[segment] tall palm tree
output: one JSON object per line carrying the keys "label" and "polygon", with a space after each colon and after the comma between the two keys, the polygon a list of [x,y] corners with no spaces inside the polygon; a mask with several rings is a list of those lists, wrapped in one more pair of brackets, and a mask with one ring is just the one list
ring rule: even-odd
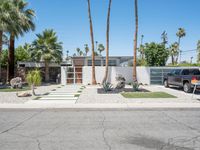
{"label": "tall palm tree", "polygon": [[4,34],[5,31],[7,31],[10,21],[11,21],[10,16],[11,12],[10,14],[11,10],[11,5],[10,1],[2,0],[1,0],[0,7],[0,80],[1,78],[1,68],[2,56],[1,56],[2,54],[3,44],[7,43],[7,38]]}
{"label": "tall palm tree", "polygon": [[[181,55],[180,44],[181,38],[185,37],[186,35],[185,29],[183,28],[179,28],[177,33],[176,34],[178,38],[178,43],[179,57],[179,62],[181,62]],[[178,62],[178,58],[177,56],[176,62]]]}
{"label": "tall palm tree", "polygon": [[88,8],[88,14],[90,26],[90,35],[91,39],[92,51],[92,84],[95,85],[97,84],[96,80],[95,69],[95,53],[94,42],[93,27],[91,13],[90,4],[90,0],[87,0]]}
{"label": "tall palm tree", "polygon": [[3,34],[5,30],[6,32],[8,25],[8,21],[10,18],[9,9],[8,9],[10,6],[9,2],[4,0],[2,0],[2,2],[0,4],[0,58],[1,56],[3,45]]}
{"label": "tall palm tree", "polygon": [[49,63],[52,62],[56,62],[58,63],[62,61],[62,43],[57,41],[59,40],[58,39],[55,32],[51,29],[47,29],[41,34],[37,34],[37,39],[33,42],[33,46],[31,50],[31,56],[34,60],[39,61],[44,61],[45,67],[45,81],[48,82],[49,80]]}
{"label": "tall palm tree", "polygon": [[134,5],[135,9],[135,28],[134,43],[134,52],[133,67],[133,81],[136,82],[137,80],[137,67],[136,69],[137,65],[137,46],[138,32],[138,1],[136,0],[135,1]]}
{"label": "tall palm tree", "polygon": [[13,12],[11,17],[12,19],[12,21],[9,27],[8,26],[8,30],[10,34],[10,39],[8,61],[8,72],[9,80],[14,77],[14,70],[15,66],[14,59],[15,42],[15,38],[19,38],[18,37],[20,34],[21,36],[25,33],[31,30],[34,30],[35,28],[35,24],[34,26],[33,20],[35,16],[35,12],[31,9],[27,9],[28,3],[23,0],[13,0],[12,3],[14,7]]}
{"label": "tall palm tree", "polygon": [[103,79],[103,82],[102,83],[106,82],[108,77],[108,71],[109,67],[108,69],[109,65],[109,41],[110,27],[110,14],[111,10],[112,0],[109,0],[109,3],[107,17],[107,24],[106,39],[106,64],[105,71],[105,75]]}
{"label": "tall palm tree", "polygon": [[85,54],[87,57],[89,50],[88,44],[85,44]]}

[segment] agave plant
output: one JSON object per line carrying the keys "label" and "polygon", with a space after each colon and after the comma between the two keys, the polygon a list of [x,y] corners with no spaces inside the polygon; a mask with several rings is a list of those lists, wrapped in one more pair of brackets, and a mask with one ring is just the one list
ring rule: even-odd
{"label": "agave plant", "polygon": [[139,91],[139,87],[140,85],[137,81],[132,83],[132,87],[134,92]]}
{"label": "agave plant", "polygon": [[103,84],[103,88],[105,92],[112,91],[112,87],[113,87],[111,83],[107,82],[103,82],[102,86]]}

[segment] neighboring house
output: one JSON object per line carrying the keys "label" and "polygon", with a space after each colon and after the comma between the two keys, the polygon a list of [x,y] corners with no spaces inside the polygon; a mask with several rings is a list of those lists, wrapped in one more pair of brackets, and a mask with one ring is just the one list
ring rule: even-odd
{"label": "neighboring house", "polygon": [[[20,77],[22,77],[23,80],[25,80],[25,77],[28,71],[32,70],[36,68],[41,70],[43,80],[44,82],[45,72],[45,67],[44,62],[17,62],[17,68],[16,75]],[[61,74],[61,69],[60,64],[54,63],[50,63],[49,66],[50,82],[56,82],[56,81],[58,74]]]}

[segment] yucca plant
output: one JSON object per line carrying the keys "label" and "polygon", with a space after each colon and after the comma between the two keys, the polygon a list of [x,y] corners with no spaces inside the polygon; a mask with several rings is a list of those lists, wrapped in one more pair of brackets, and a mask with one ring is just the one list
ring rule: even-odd
{"label": "yucca plant", "polygon": [[108,82],[103,82],[102,86],[103,84],[103,88],[105,92],[112,91],[112,84]]}
{"label": "yucca plant", "polygon": [[40,86],[41,84],[41,82],[42,78],[39,70],[34,70],[29,72],[28,73],[26,79],[26,80],[31,88],[32,89],[32,93],[35,97],[36,93],[35,95],[35,89],[34,91],[35,87],[36,86]]}

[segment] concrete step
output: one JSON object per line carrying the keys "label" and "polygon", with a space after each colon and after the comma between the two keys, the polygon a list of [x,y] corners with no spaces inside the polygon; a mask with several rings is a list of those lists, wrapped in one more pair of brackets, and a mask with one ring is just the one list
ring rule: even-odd
{"label": "concrete step", "polygon": [[75,104],[76,102],[76,100],[47,100],[43,99],[45,100],[37,100],[37,103],[42,104],[57,104],[55,105],[60,104]]}
{"label": "concrete step", "polygon": [[46,97],[75,97],[76,94],[48,94],[50,95],[46,95]]}
{"label": "concrete step", "polygon": [[77,100],[79,98],[77,97],[43,97],[38,100]]}
{"label": "concrete step", "polygon": [[73,95],[80,94],[82,93],[74,92],[69,93],[65,92],[50,92],[49,95]]}

